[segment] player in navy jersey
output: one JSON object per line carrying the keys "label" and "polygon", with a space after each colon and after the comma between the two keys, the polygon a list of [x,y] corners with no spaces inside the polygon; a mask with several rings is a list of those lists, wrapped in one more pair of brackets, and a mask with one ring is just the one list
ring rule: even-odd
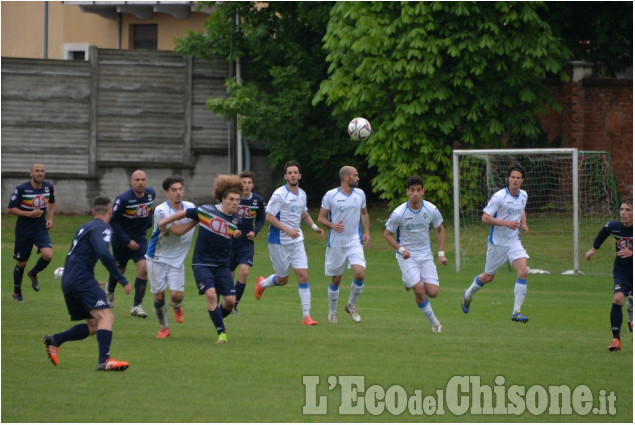
{"label": "player in navy jersey", "polygon": [[[359,178],[358,172],[353,166],[344,166],[339,170],[340,183],[339,187],[328,191],[323,197],[318,218],[318,222],[329,229],[325,260],[325,275],[331,277],[328,289],[329,308],[328,321],[332,323],[337,323],[337,307],[339,296],[339,288],[345,266],[353,269],[354,277],[350,287],[350,294],[349,299],[345,307],[345,311],[350,314],[353,321],[357,323],[361,321],[356,305],[364,286],[364,282],[366,265],[362,243],[365,242],[365,247],[369,249],[370,243],[369,217],[366,205],[366,198],[364,192],[358,188]],[[361,233],[360,218],[365,232]]]}
{"label": "player in navy jersey", "polygon": [[[151,228],[153,223],[152,207],[156,198],[156,193],[151,187],[147,187],[147,177],[145,172],[138,170],[133,172],[130,180],[131,188],[121,194],[115,199],[111,224],[113,230],[112,247],[114,257],[119,266],[121,273],[125,273],[128,261],[132,259],[136,266],[137,274],[134,285],[135,291],[133,305],[130,311],[131,315],[142,318],[146,318],[147,314],[141,306],[146,290],[148,275],[145,256],[147,249],[147,229]],[[110,306],[114,308],[114,293],[117,281],[114,275],[110,275],[106,291]]]}
{"label": "player in navy jersey", "polygon": [[412,289],[417,306],[430,322],[433,332],[439,333],[443,330],[441,324],[434,314],[429,299],[436,298],[439,292],[439,280],[433,256],[430,235],[431,228],[435,228],[439,247],[437,258],[439,264],[445,266],[448,261],[445,255],[445,231],[442,217],[435,205],[423,199],[424,192],[423,179],[419,176],[410,176],[406,182],[406,192],[409,200],[396,208],[391,214],[385,226],[384,236],[389,245],[396,250],[395,255],[402,273],[402,279],[407,291]]}
{"label": "player in navy jersey", "polygon": [[15,229],[15,238],[14,259],[18,260],[13,272],[14,287],[13,294],[13,300],[23,303],[23,297],[21,289],[24,271],[34,244],[41,256],[35,265],[27,274],[31,280],[33,289],[39,292],[40,286],[36,275],[49,265],[53,255],[53,245],[47,230],[52,227],[55,208],[54,186],[45,180],[45,166],[40,163],[36,163],[31,166],[30,173],[31,180],[18,186],[10,199],[7,212],[18,216]]}
{"label": "player in navy jersey", "polygon": [[114,317],[105,295],[94,275],[94,268],[98,259],[123,286],[127,296],[131,291],[130,285],[119,269],[109,249],[109,243],[111,239],[111,228],[108,224],[112,215],[111,200],[101,196],[94,199],[92,208],[93,220],[81,226],[75,235],[66,258],[62,280],[62,289],[69,314],[73,321],[86,320],[85,324],[76,325],[63,332],[46,335],[43,339],[49,358],[54,365],[58,365],[59,348],[64,342],[81,340],[96,334],[99,352],[97,370],[110,371],[125,370],[129,366],[128,362],[116,360],[110,357],[110,346],[112,341]]}
{"label": "player in navy jersey", "polygon": [[622,201],[620,208],[620,221],[610,221],[600,230],[593,243],[592,247],[585,255],[586,261],[590,259],[608,237],[612,236],[615,242],[616,256],[613,269],[614,283],[613,290],[614,294],[610,317],[613,339],[608,348],[609,351],[621,351],[620,332],[623,320],[622,307],[625,297],[627,301],[628,331],[633,333],[633,301],[632,297],[633,275],[633,202],[630,198]]}
{"label": "player in navy jersey", "polygon": [[493,280],[498,269],[509,260],[516,271],[517,278],[514,289],[514,304],[511,317],[512,322],[526,323],[529,319],[520,312],[523,303],[527,292],[527,278],[528,274],[527,261],[529,256],[521,244],[519,233],[519,229],[523,229],[523,235],[527,235],[530,230],[527,226],[525,209],[527,202],[527,192],[521,189],[526,172],[520,164],[513,162],[508,169],[508,187],[497,191],[490,199],[483,211],[482,222],[491,226],[488,238],[488,245],[484,272],[476,276],[468,289],[464,291],[461,306],[464,313],[469,313],[472,296],[485,285]]}
{"label": "player in navy jersey", "polygon": [[[242,235],[239,226],[240,219],[236,213],[238,209],[241,196],[243,192],[241,178],[237,175],[219,175],[214,183],[213,196],[222,203],[215,205],[204,205],[197,208],[189,208],[162,219],[159,224],[159,229],[164,233],[167,224],[185,218],[196,220],[199,225],[199,230],[195,245],[192,261],[192,267],[199,294],[206,297],[208,313],[218,335],[217,343],[227,343],[227,337],[226,330],[223,319],[231,313],[235,303],[235,290],[229,266],[229,260],[232,238],[238,238]],[[219,304],[219,298],[222,294],[223,302]]]}
{"label": "player in navy jersey", "polygon": [[239,174],[243,185],[243,192],[237,214],[241,219],[239,225],[241,232],[241,237],[237,239],[232,239],[232,247],[230,255],[230,268],[233,277],[237,266],[239,269],[238,277],[235,283],[236,295],[236,302],[234,308],[234,314],[240,314],[237,308],[246,286],[250,269],[253,265],[254,249],[254,240],[262,228],[264,224],[266,216],[264,198],[252,191],[254,186],[255,174],[251,171],[244,171]]}

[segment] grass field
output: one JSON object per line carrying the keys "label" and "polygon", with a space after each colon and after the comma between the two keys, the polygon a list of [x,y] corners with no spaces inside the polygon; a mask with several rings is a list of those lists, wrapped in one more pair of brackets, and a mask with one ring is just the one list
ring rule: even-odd
{"label": "grass field", "polygon": [[[256,277],[272,273],[263,231],[257,242],[255,264],[241,305],[242,314],[227,317],[229,344],[215,346],[216,337],[202,297],[196,294],[188,258],[184,324],[177,324],[171,315],[172,337],[157,341],[159,326],[152,312],[151,294],[147,294],[143,305],[150,314],[146,320],[129,316],[133,296],[126,297],[119,286],[114,311],[116,317],[111,355],[130,362],[130,369],[119,373],[96,372],[97,346],[95,338],[64,344],[60,351],[60,365],[54,368],[46,357],[42,336],[71,327],[59,283],[53,279],[53,269],[62,265],[74,231],[89,217],[58,217],[51,233],[56,248],[54,261],[40,277],[42,290],[35,294],[27,277],[23,285],[24,304],[12,301],[13,235],[15,217],[2,216],[2,422],[620,422],[633,423],[633,344],[624,324],[622,352],[608,353],[607,348],[611,338],[609,315],[612,297],[610,277],[530,275],[523,313],[531,318],[528,324],[515,324],[510,321],[515,276],[504,267],[494,282],[475,296],[469,316],[460,310],[461,295],[485,261],[470,263],[457,275],[454,270],[452,229],[447,232],[448,267],[440,268],[441,292],[431,303],[444,331],[434,335],[426,319],[416,306],[412,294],[404,291],[394,254],[383,239],[383,225],[375,219],[388,216],[382,211],[372,211],[372,247],[366,254],[368,265],[365,288],[358,305],[363,322],[355,325],[343,310],[349,292],[347,283],[341,287],[338,324],[327,323],[327,281],[323,274],[324,244],[308,231],[306,244],[313,301],[312,315],[320,325],[303,328],[295,277],[286,287],[268,289],[258,303],[252,295]],[[400,405],[404,397],[383,399],[382,391],[400,394],[401,388],[408,396],[420,394],[443,402],[428,416]],[[558,405],[546,404],[548,387],[565,386],[575,393],[573,414],[558,414]],[[449,406],[457,392],[452,384],[462,380],[469,376],[473,385],[459,388],[467,412]],[[487,406],[488,389],[492,389],[497,414],[479,414],[480,399]],[[356,397],[350,398],[349,380],[365,380]],[[325,414],[303,414],[303,409],[319,405]],[[527,394],[520,405],[514,395],[522,386]],[[353,414],[348,405],[362,407],[362,414]],[[98,278],[106,279],[105,269],[98,264]],[[318,387],[306,383],[319,376]],[[345,273],[344,282],[352,278],[350,271]],[[127,278],[133,279],[132,265]],[[34,265],[35,253],[27,267]]]}

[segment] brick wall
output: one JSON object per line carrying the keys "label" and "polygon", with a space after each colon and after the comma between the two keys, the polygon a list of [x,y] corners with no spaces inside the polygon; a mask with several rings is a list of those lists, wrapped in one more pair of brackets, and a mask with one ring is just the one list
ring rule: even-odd
{"label": "brick wall", "polygon": [[609,151],[611,157],[618,193],[621,198],[633,195],[633,88],[632,79],[593,79],[573,65],[571,69],[571,81],[563,84],[551,82],[548,83],[549,90],[557,101],[561,104],[563,109],[561,114],[551,111],[547,115],[539,117],[549,142],[560,136],[563,147],[573,147],[583,150]]}

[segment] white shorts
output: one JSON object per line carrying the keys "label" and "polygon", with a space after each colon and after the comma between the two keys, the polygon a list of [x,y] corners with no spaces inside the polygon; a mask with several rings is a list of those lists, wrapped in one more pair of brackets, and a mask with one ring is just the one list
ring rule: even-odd
{"label": "white shorts", "polygon": [[488,242],[488,246],[487,251],[485,267],[485,274],[494,275],[501,266],[508,260],[512,262],[520,258],[529,258],[519,239],[509,246],[494,245]]}
{"label": "white shorts", "polygon": [[184,292],[185,284],[185,267],[176,268],[167,264],[149,259],[146,259],[147,261],[148,278],[150,282],[150,287],[151,293],[155,294],[163,292],[168,288],[172,291]]}
{"label": "white shorts", "polygon": [[325,257],[325,276],[340,276],[343,274],[345,266],[346,266],[350,269],[352,265],[359,265],[366,269],[366,265],[363,248],[361,244],[357,244],[346,247],[327,247]]}
{"label": "white shorts", "polygon": [[303,242],[294,243],[285,245],[277,244],[268,244],[268,247],[271,261],[276,275],[280,277],[285,277],[289,275],[289,268],[298,269],[308,269],[308,262]]}
{"label": "white shorts", "polygon": [[439,285],[439,281],[436,267],[432,258],[426,259],[417,258],[412,256],[408,259],[403,259],[400,254],[397,254],[397,260],[402,273],[402,280],[406,288],[411,288],[420,281],[427,284]]}

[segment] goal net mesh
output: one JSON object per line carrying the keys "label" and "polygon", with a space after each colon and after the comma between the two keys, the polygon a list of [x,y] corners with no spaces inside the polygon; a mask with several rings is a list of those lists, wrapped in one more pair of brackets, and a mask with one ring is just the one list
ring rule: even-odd
{"label": "goal net mesh", "polygon": [[[459,209],[461,270],[476,264],[484,266],[488,233],[491,227],[481,223],[482,211],[490,197],[498,190],[507,186],[508,167],[515,160],[525,168],[526,173],[522,187],[529,194],[526,210],[529,235],[520,238],[530,257],[528,264],[531,273],[563,273],[572,271],[574,266],[573,257],[573,191],[572,154],[534,153],[518,153],[500,155],[471,153],[458,155],[459,171]],[[616,251],[608,239],[589,262],[583,256],[590,247],[598,231],[608,220],[619,220],[618,202],[609,154],[605,152],[594,152],[580,151],[578,159],[579,250],[578,255],[579,271],[585,274],[611,275]]]}

